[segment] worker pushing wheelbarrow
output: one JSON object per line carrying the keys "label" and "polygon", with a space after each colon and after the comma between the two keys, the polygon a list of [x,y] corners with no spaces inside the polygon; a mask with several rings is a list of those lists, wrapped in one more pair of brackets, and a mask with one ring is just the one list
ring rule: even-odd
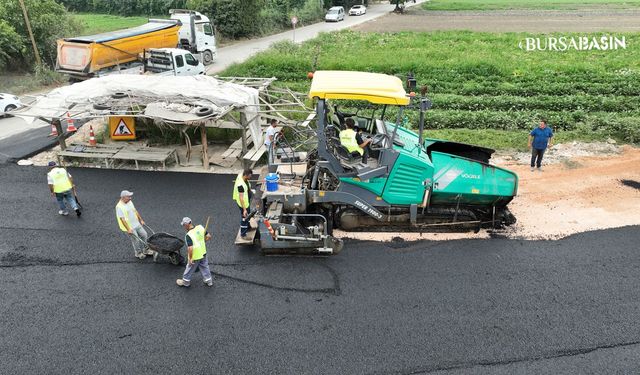
{"label": "worker pushing wheelbarrow", "polygon": [[168,257],[171,264],[178,265],[182,264],[184,261],[184,257],[182,256],[180,251],[185,243],[183,240],[171,234],[164,232],[156,232],[151,228],[145,224],[144,226],[152,233],[149,237],[146,242],[137,235],[133,236],[144,245],[154,252],[153,258],[155,263],[160,255]]}

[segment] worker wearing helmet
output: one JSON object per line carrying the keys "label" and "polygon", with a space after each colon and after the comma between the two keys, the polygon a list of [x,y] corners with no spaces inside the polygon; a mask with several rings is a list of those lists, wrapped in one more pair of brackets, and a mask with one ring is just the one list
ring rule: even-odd
{"label": "worker wearing helmet", "polygon": [[81,212],[75,198],[75,186],[72,178],[66,169],[57,166],[56,162],[51,161],[47,164],[51,168],[47,175],[48,184],[52,197],[56,197],[60,209],[58,212],[60,215],[67,216],[68,212],[65,203],[65,199],[74,211],[75,211],[77,216],[81,216]]}
{"label": "worker wearing helmet", "polygon": [[240,234],[242,238],[246,238],[247,232],[250,228],[248,217],[249,213],[250,204],[252,197],[252,192],[249,179],[253,173],[251,169],[245,169],[244,171],[237,175],[234,185],[233,194],[233,199],[239,207],[241,217],[240,220]]}
{"label": "worker wearing helmet", "polygon": [[362,162],[366,164],[368,159],[369,151],[368,147],[372,139],[363,140],[361,135],[354,130],[355,124],[354,120],[352,118],[348,118],[344,121],[347,129],[341,131],[339,135],[340,141],[342,146],[346,147],[349,153],[353,156],[362,156]]}
{"label": "worker wearing helmet", "polygon": [[210,240],[212,237],[202,225],[194,226],[190,217],[183,217],[181,224],[187,233],[185,237],[185,241],[187,245],[188,253],[188,261],[184,272],[182,278],[176,280],[176,285],[183,287],[190,287],[192,276],[200,268],[203,278],[203,283],[210,287],[213,285],[212,278],[206,254],[206,241]]}

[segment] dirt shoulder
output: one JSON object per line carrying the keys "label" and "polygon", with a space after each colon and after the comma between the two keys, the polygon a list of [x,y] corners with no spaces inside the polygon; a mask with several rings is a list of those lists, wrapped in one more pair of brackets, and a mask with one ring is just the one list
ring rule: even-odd
{"label": "dirt shoulder", "polygon": [[390,32],[413,31],[420,32],[444,30],[466,30],[488,32],[590,32],[605,31],[636,32],[640,31],[640,9],[610,10],[596,9],[574,10],[524,10],[502,11],[430,11],[412,8],[402,15],[390,14],[351,28],[356,31],[373,32]]}
{"label": "dirt shoulder", "polygon": [[518,173],[520,180],[518,196],[509,206],[519,222],[508,232],[510,237],[533,239],[554,239],[585,231],[640,224],[640,149],[625,145],[619,155],[602,155],[572,158],[555,164],[548,165],[543,172],[531,172],[526,164],[511,165],[506,163],[506,167]]}

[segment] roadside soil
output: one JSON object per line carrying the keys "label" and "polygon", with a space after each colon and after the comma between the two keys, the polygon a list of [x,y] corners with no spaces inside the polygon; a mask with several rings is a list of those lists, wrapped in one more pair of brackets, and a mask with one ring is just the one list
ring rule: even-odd
{"label": "roadside soil", "polygon": [[392,13],[353,27],[352,30],[367,32],[390,32],[413,31],[419,32],[445,30],[466,30],[486,32],[534,32],[538,33],[561,32],[585,32],[608,31],[633,32],[640,31],[640,10],[636,8],[632,9],[599,9],[565,10],[510,10],[488,11],[428,11],[416,7],[409,9],[402,15]]}
{"label": "roadside soil", "polygon": [[[629,146],[618,147],[608,144],[585,144],[573,143],[555,146],[547,151],[549,164],[543,165],[543,172],[531,172],[528,163],[529,155],[525,153],[503,154],[492,160],[495,164],[516,172],[519,177],[518,195],[508,206],[517,219],[518,223],[498,233],[509,238],[533,240],[562,238],[575,233],[640,224],[640,148]],[[335,231],[338,236],[366,240],[392,241],[400,238],[406,241],[417,240],[443,240],[471,238],[488,238],[492,235],[486,230],[477,234],[471,233],[349,233]],[[582,156],[590,150],[591,156]]]}

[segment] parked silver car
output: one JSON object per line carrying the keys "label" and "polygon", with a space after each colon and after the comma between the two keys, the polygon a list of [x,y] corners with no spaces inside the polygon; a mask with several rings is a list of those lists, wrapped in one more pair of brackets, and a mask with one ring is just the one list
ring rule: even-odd
{"label": "parked silver car", "polygon": [[325,16],[325,21],[328,22],[336,22],[344,20],[345,16],[345,12],[344,7],[340,6],[334,6],[328,10]]}

